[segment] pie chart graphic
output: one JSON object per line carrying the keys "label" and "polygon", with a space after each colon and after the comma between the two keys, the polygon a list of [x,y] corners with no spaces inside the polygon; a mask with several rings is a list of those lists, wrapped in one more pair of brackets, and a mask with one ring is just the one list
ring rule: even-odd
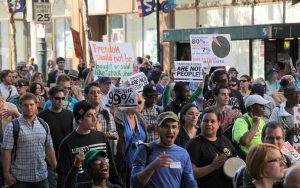
{"label": "pie chart graphic", "polygon": [[222,36],[213,36],[212,39],[213,40],[212,43],[212,50],[215,55],[220,58],[223,58],[229,55],[230,49],[230,44],[227,38]]}

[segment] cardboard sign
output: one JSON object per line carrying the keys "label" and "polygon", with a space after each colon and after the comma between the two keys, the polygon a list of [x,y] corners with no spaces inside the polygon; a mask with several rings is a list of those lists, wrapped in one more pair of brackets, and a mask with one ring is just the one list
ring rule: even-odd
{"label": "cardboard sign", "polygon": [[201,64],[190,61],[175,61],[175,76],[174,74],[175,82],[181,81],[184,82],[198,82],[202,80],[203,80],[202,69]]}
{"label": "cardboard sign", "polygon": [[137,107],[137,98],[136,93],[134,88],[130,87],[123,87],[117,88],[117,87],[115,88],[109,92],[108,97],[108,106],[115,105],[113,106],[119,107],[123,107],[128,108]]}
{"label": "cardboard sign", "polygon": [[293,147],[289,142],[285,142],[281,149],[282,153],[288,156],[292,159],[292,163],[300,163],[300,156],[299,152],[296,152],[298,151],[294,148]]}
{"label": "cardboard sign", "polygon": [[113,77],[117,77],[128,76],[132,75],[133,71],[133,64],[135,59],[133,53],[132,46],[128,43],[116,43],[102,42],[98,42],[90,41],[91,50],[92,50],[93,57],[96,63],[95,71],[94,75],[100,76]]}
{"label": "cardboard sign", "polygon": [[138,72],[140,73],[137,73],[129,77],[128,80],[130,85],[135,88],[136,92],[140,93],[141,92],[143,91],[143,87],[148,84],[148,80],[146,76],[143,72]]}
{"label": "cardboard sign", "polygon": [[209,64],[212,66],[232,66],[232,58],[231,53],[232,49],[231,43],[231,39],[230,35],[226,34],[212,34],[210,35],[190,35],[191,54],[193,63],[194,62],[198,62],[204,64]]}
{"label": "cardboard sign", "polygon": [[75,30],[72,27],[71,29],[72,35],[74,48],[75,50],[75,55],[78,59],[79,58],[83,59],[83,51],[81,43],[80,36],[79,32]]}
{"label": "cardboard sign", "polygon": [[[294,107],[293,109],[294,113],[294,122],[295,128],[300,128],[300,107],[296,106],[298,107]],[[293,145],[295,149],[299,152],[300,152],[300,133],[298,130],[298,134],[294,136],[294,141]]]}

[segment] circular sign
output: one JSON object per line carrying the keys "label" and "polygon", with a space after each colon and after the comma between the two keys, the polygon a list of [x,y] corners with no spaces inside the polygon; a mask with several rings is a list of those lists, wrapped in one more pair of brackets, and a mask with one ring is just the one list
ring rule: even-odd
{"label": "circular sign", "polygon": [[218,37],[213,37],[212,46],[212,50],[215,55],[220,58],[223,58],[229,55],[230,49],[230,42],[227,40],[228,39],[222,36],[216,36]]}

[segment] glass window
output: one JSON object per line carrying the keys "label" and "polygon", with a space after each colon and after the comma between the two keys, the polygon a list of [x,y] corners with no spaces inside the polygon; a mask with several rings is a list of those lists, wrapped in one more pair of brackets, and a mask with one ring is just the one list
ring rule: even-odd
{"label": "glass window", "polygon": [[199,9],[199,24],[203,26],[201,27],[211,27],[216,26],[218,27],[223,26],[223,8],[207,8],[203,9]]}
{"label": "glass window", "polygon": [[1,32],[0,39],[0,69],[10,69],[8,61],[9,62],[10,62],[9,59],[10,59],[9,54],[10,56],[9,49],[9,31],[8,22],[6,21],[1,21],[0,24],[0,34]]}
{"label": "glass window", "polygon": [[137,57],[138,56],[143,56],[143,43],[142,22],[142,18],[140,18],[138,14],[129,14],[127,15],[126,16],[126,27],[127,29],[126,33],[127,37],[127,41],[125,42],[131,43],[134,51],[134,55]]}
{"label": "glass window", "polygon": [[55,0],[53,3],[53,16],[71,16],[72,8],[72,4],[71,0]]}
{"label": "glass window", "polygon": [[[175,16],[175,27],[176,29],[191,28],[195,28],[196,26],[196,10],[194,9],[192,10],[178,10],[174,12]],[[187,21],[188,20],[190,21]]]}
{"label": "glass window", "polygon": [[125,29],[124,24],[125,16],[123,15],[113,15],[109,16],[109,29],[110,41],[113,42],[125,42]]}
{"label": "glass window", "polygon": [[[18,21],[15,22],[16,30],[16,37],[17,57],[17,62],[22,61],[27,61],[26,52],[27,54],[26,45],[26,39],[25,41],[26,36],[24,36],[25,31],[24,22]],[[19,32],[22,31],[24,32]]]}
{"label": "glass window", "polygon": [[282,23],[283,19],[283,6],[282,2],[276,3],[278,2],[272,2],[274,3],[260,4],[254,6],[254,24],[261,24],[278,23]]}
{"label": "glass window", "polygon": [[263,40],[253,40],[252,45],[253,52],[252,52],[253,70],[253,79],[260,77],[264,78],[265,62],[264,63],[265,51],[265,44]]}
{"label": "glass window", "polygon": [[300,3],[298,3],[294,5],[291,4],[291,2],[285,2],[287,3],[286,8],[286,23],[298,23],[300,19],[300,11],[299,13],[300,7]]}
{"label": "glass window", "polygon": [[106,11],[106,0],[88,0],[88,10],[89,14],[104,14]]}
{"label": "glass window", "polygon": [[4,5],[4,0],[0,0],[0,18],[8,18],[8,12],[5,6]]}
{"label": "glass window", "polygon": [[69,69],[73,66],[71,65],[72,61],[73,45],[71,33],[70,29],[71,25],[71,19],[56,19],[55,22],[55,36],[56,52],[56,56],[59,57],[65,57],[66,59],[66,69]]}
{"label": "glass window", "polygon": [[247,40],[241,40],[237,41],[232,41],[232,51],[233,67],[235,67],[238,71],[240,76],[241,75],[245,74],[249,75],[250,74],[249,60],[249,41]]}
{"label": "glass window", "polygon": [[225,25],[235,26],[242,25],[251,25],[252,14],[252,10],[251,6],[228,6],[226,7],[225,8],[225,16],[226,14],[225,23],[226,23]]}
{"label": "glass window", "polygon": [[151,59],[153,62],[157,61],[157,35],[156,18],[156,14],[152,14],[144,18],[144,55],[150,55]]}
{"label": "glass window", "polygon": [[175,0],[174,4],[178,5],[176,6],[179,7],[188,7],[195,6],[195,0]]}

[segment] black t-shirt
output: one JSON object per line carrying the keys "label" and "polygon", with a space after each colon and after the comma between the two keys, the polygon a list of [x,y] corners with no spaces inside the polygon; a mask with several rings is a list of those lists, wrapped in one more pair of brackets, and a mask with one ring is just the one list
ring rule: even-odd
{"label": "black t-shirt", "polygon": [[[86,152],[92,149],[103,150],[107,151],[108,155],[109,154],[111,153],[105,134],[101,132],[92,130],[89,134],[82,135],[74,131],[71,133],[66,137],[65,137],[61,143],[59,150],[57,168],[56,170],[58,174],[58,187],[62,187],[64,183],[64,179],[74,163],[75,157],[80,152]],[[89,181],[90,177],[81,170],[78,176],[78,182],[82,182]],[[110,176],[111,174],[111,166],[113,165],[110,165]]]}
{"label": "black t-shirt", "polygon": [[[246,109],[244,105],[243,97],[240,93],[239,91],[233,90],[231,88],[229,95],[229,105],[233,107],[234,108],[239,108],[241,110],[242,114],[246,113]],[[212,90],[209,90],[204,96],[205,99],[204,108],[211,106],[215,104],[215,101],[213,97]]]}
{"label": "black t-shirt", "polygon": [[[234,148],[230,141],[223,135],[218,136],[217,141],[210,141],[199,135],[191,140],[186,144],[186,148],[190,156],[192,163],[198,167],[203,167],[211,164],[216,155],[216,154],[220,155],[224,153],[224,149],[227,148],[231,152],[231,156],[236,156]],[[223,188],[233,188],[232,181],[225,175],[223,171],[223,165],[220,168],[203,177],[196,179],[199,187],[218,188],[222,187]]]}
{"label": "black t-shirt", "polygon": [[63,108],[61,112],[57,113],[48,109],[41,111],[38,115],[38,117],[42,118],[49,126],[54,149],[55,150],[56,158],[58,158],[59,145],[64,138],[73,131],[73,115],[71,111],[64,109]]}

